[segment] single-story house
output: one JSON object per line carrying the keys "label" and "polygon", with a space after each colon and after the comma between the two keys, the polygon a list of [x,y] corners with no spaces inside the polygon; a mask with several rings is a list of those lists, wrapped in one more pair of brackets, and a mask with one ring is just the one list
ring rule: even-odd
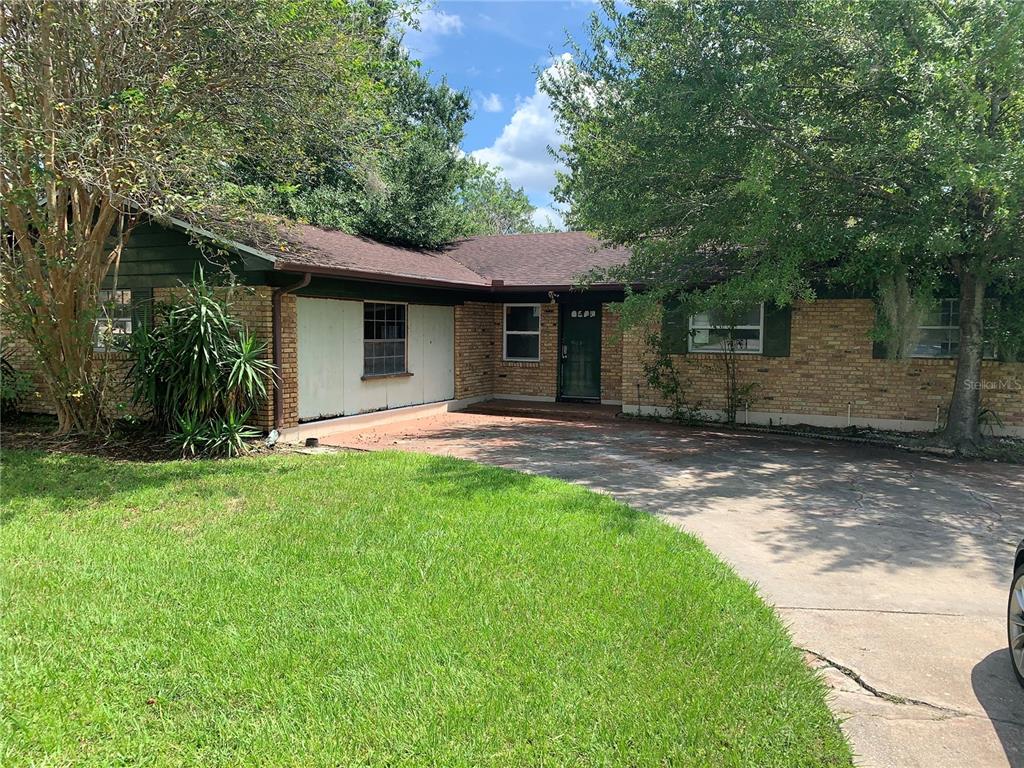
{"label": "single-story house", "polygon": [[[647,372],[655,353],[644,330],[620,331],[615,305],[624,298],[624,285],[598,282],[581,291],[577,278],[591,270],[625,262],[628,251],[607,248],[585,232],[564,232],[469,238],[437,251],[402,248],[335,231],[296,225],[281,252],[228,244],[240,286],[232,296],[236,312],[266,343],[280,374],[273,396],[254,420],[263,429],[289,430],[305,423],[434,402],[462,406],[491,398],[546,402],[579,401],[613,405],[630,414],[667,414],[672,407],[666,395],[649,384]],[[751,386],[739,422],[836,426],[858,425],[911,430],[933,429],[944,417],[953,389],[957,340],[956,298],[946,298],[922,327],[918,356],[910,360],[885,360],[868,337],[876,316],[870,297],[832,295],[788,308],[754,306],[737,331],[743,342],[737,358],[737,379]],[[119,265],[116,291],[102,297],[114,304],[114,329],[124,331],[145,320],[147,302],[167,297],[210,257],[196,245],[211,234],[178,221],[166,226],[150,221],[137,227]],[[665,342],[688,402],[714,418],[725,409],[721,346],[713,318],[697,316],[667,333]],[[981,398],[994,433],[1024,435],[1024,363],[984,361]],[[19,348],[14,361],[31,368],[29,353]],[[119,361],[124,353],[100,351]],[[45,411],[45,397],[32,407]]]}

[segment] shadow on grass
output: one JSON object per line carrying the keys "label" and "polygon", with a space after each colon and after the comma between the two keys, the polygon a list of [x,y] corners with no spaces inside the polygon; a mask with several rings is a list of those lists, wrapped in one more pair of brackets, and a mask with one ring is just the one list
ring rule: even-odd
{"label": "shadow on grass", "polygon": [[412,429],[397,443],[407,450],[454,454],[482,462],[562,479],[611,494],[625,503],[680,520],[712,510],[775,515],[770,532],[760,534],[780,558],[819,552],[822,571],[853,571],[874,563],[896,570],[905,566],[928,567],[937,563],[979,563],[1000,579],[1024,528],[1019,499],[1024,495],[1024,478],[1016,467],[949,460],[875,447],[797,438],[631,421],[573,421],[552,419],[508,418],[501,420],[446,424],[426,429]]}
{"label": "shadow on grass", "polygon": [[[417,482],[429,487],[432,493],[460,502],[479,496],[491,497],[510,491],[543,498],[547,510],[568,513],[578,511],[582,505],[581,496],[586,490],[574,485],[556,484],[549,478],[530,473],[482,464],[468,460],[422,454],[423,463],[413,476]],[[603,526],[616,533],[632,533],[638,521],[648,518],[646,513],[606,497],[605,503],[595,506],[587,505],[588,509],[599,510]]]}
{"label": "shadow on grass", "polygon": [[0,501],[3,505],[0,515],[0,525],[10,523],[21,507],[42,503],[49,512],[71,512],[88,505],[107,502],[139,490],[179,485],[200,479],[229,476],[248,481],[256,480],[260,464],[248,461],[193,461],[149,462],[115,461],[96,456],[5,449],[0,455],[2,463],[2,482],[0,486]]}

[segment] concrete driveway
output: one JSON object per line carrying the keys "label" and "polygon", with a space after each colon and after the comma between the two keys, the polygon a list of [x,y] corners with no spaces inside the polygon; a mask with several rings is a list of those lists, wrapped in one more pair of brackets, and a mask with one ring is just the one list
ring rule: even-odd
{"label": "concrete driveway", "polygon": [[456,456],[568,480],[607,493],[697,535],[774,603],[811,663],[820,668],[834,691],[832,702],[862,766],[1024,766],[1024,692],[1013,679],[1006,650],[1005,611],[1014,544],[1024,535],[1024,473],[1019,466],[965,463],[855,445],[754,434],[738,434],[616,419],[599,409],[549,408],[546,419],[517,414],[523,405],[491,403],[484,413],[454,413],[326,438],[323,442],[363,449],[398,449]]}

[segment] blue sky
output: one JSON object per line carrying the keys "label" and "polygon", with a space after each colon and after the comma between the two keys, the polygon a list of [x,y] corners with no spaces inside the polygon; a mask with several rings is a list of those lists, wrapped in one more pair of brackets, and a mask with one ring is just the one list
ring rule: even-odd
{"label": "blue sky", "polygon": [[473,118],[467,126],[463,149],[480,159],[501,167],[514,186],[523,187],[538,210],[538,224],[548,218],[561,227],[562,217],[554,210],[550,192],[554,182],[555,162],[546,147],[558,145],[558,134],[547,97],[536,90],[537,72],[551,65],[553,59],[567,52],[567,34],[578,40],[585,40],[589,16],[596,6],[591,2],[507,1],[503,2],[439,1],[420,11],[420,29],[407,31],[404,42],[412,55],[421,60],[435,82],[445,76],[454,88],[468,91],[473,101]]}

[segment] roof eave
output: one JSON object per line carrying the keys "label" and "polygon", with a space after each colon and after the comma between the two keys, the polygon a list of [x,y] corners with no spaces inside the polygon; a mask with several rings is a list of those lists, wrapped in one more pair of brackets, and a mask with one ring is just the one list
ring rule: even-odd
{"label": "roof eave", "polygon": [[[453,290],[474,291],[494,293],[517,293],[543,291],[578,291],[582,287],[578,284],[567,283],[535,284],[512,284],[474,283],[444,280],[411,275],[402,275],[341,268],[308,265],[298,262],[288,262],[278,259],[274,269],[278,271],[299,274],[310,274],[318,276],[348,279],[355,281],[432,287]],[[622,283],[595,283],[584,287],[583,290],[603,290],[620,291],[626,289],[627,285]],[[632,283],[629,287],[639,290],[644,286]]]}
{"label": "roof eave", "polygon": [[369,282],[410,285],[441,288],[453,290],[486,290],[490,288],[489,284],[453,281],[410,275],[401,275],[340,268],[327,267],[303,264],[299,262],[286,262],[278,259],[275,265],[275,270],[292,273],[306,273],[319,276],[341,278],[365,282]]}
{"label": "roof eave", "polygon": [[220,244],[239,253],[250,255],[267,261],[271,264],[275,264],[278,258],[260,249],[229,239],[220,236],[211,231],[175,217],[167,217],[168,221],[177,228],[181,230]]}

